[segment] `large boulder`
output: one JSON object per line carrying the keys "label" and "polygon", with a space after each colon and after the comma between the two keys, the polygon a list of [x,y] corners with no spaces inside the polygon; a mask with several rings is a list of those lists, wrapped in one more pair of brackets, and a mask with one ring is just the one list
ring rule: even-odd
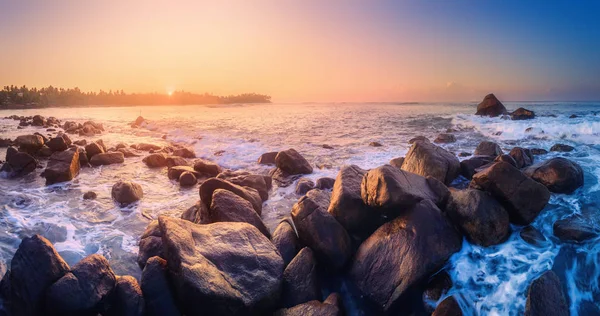
{"label": "large boulder", "polygon": [[533,221],[549,201],[550,193],[546,187],[528,177],[509,163],[503,162],[497,162],[486,169],[474,175],[470,185],[471,188],[484,190],[492,194],[504,207],[508,212],[510,217],[510,221],[516,224],[525,225]]}
{"label": "large boulder", "polygon": [[144,232],[140,238],[137,261],[138,265],[143,269],[149,259],[153,257],[157,256],[164,259],[164,249],[162,241],[162,233],[158,224],[158,220],[153,220],[147,227]]}
{"label": "large boulder", "polygon": [[149,167],[152,168],[157,168],[166,167],[167,165],[167,155],[163,153],[154,153],[144,157],[142,161]]}
{"label": "large boulder", "polygon": [[45,293],[52,284],[64,276],[69,270],[69,266],[60,256],[49,241],[39,235],[35,235],[23,239],[11,262],[10,279],[10,299],[13,315],[44,315],[43,311],[45,300]]}
{"label": "large boulder", "polygon": [[87,156],[88,160],[89,160],[94,156],[98,154],[104,153],[105,151],[102,145],[96,141],[95,141],[85,145],[85,149]]}
{"label": "large boulder", "polygon": [[270,176],[260,175],[242,171],[235,171],[227,170],[218,174],[217,178],[223,179],[240,186],[253,188],[253,189],[257,190],[262,200],[265,201],[268,199],[269,190],[271,190],[272,186],[272,180]]}
{"label": "large boulder", "polygon": [[282,301],[284,307],[291,307],[313,300],[318,300],[322,297],[317,272],[317,262],[312,250],[305,246],[289,264],[284,271],[283,276]]}
{"label": "large boulder", "polygon": [[137,280],[131,276],[121,276],[117,278],[116,285],[114,289],[113,296],[110,308],[107,314],[117,316],[141,316],[145,315],[145,303],[142,292]]}
{"label": "large boulder", "polygon": [[476,156],[491,156],[495,157],[503,154],[503,152],[501,148],[497,143],[489,141],[483,141],[479,143],[479,144],[476,148],[473,155]]}
{"label": "large boulder", "polygon": [[410,308],[415,290],[426,282],[429,277],[443,266],[452,254],[460,250],[462,239],[435,204],[429,200],[423,200],[412,209],[380,227],[366,240],[360,246],[354,258],[350,272],[350,276],[360,291],[384,312],[388,313],[405,308]]}
{"label": "large boulder", "polygon": [[60,182],[69,181],[79,174],[80,166],[79,153],[76,149],[58,152],[53,153],[50,157],[46,168],[42,175],[46,178],[46,185],[48,185]]}
{"label": "large boulder", "polygon": [[107,165],[121,163],[125,162],[124,161],[124,154],[121,152],[112,152],[108,153],[103,153],[95,155],[89,160],[90,164],[94,166]]}
{"label": "large boulder", "polygon": [[534,119],[535,117],[535,113],[522,107],[521,107],[514,111],[510,114],[511,118],[511,120],[525,120]]}
{"label": "large boulder", "polygon": [[209,210],[209,218],[210,222],[244,222],[252,225],[264,234],[267,238],[271,237],[269,230],[266,227],[260,217],[253,208],[251,203],[230,191],[222,189],[217,189],[213,192],[211,204]]}
{"label": "large boulder", "polygon": [[313,168],[307,160],[294,149],[287,149],[289,150],[280,151],[275,158],[276,166],[287,174],[290,175],[305,174],[309,174],[313,172]]}
{"label": "large boulder", "polygon": [[247,187],[243,187],[222,179],[215,178],[211,178],[201,183],[199,190],[199,194],[202,202],[208,207],[211,205],[213,192],[217,189],[224,189],[232,192],[251,203],[254,209],[260,217],[262,210],[262,200],[259,194],[255,189]]}
{"label": "large boulder", "polygon": [[415,142],[411,147],[406,156],[401,168],[406,171],[414,173],[425,177],[430,176],[446,184],[450,184],[460,173],[460,162],[455,156],[444,149],[431,143],[423,142]]}
{"label": "large boulder", "polygon": [[300,249],[298,237],[293,227],[288,221],[284,220],[278,225],[272,235],[271,239],[273,243],[279,252],[282,257],[285,267],[289,264],[296,255]]}
{"label": "large boulder", "polygon": [[266,313],[274,308],[279,299],[284,268],[282,259],[274,245],[255,227],[246,223],[218,223],[199,225],[184,220],[160,216],[159,223],[166,251],[168,265],[175,294],[182,312],[188,315],[238,315]]}
{"label": "large boulder", "polygon": [[25,152],[30,154],[34,154],[40,149],[41,149],[44,144],[44,140],[42,136],[38,135],[23,135],[17,137],[13,142],[19,147],[19,151]]}
{"label": "large boulder", "polygon": [[514,147],[509,153],[509,154],[514,160],[518,169],[524,168],[530,166],[533,162],[533,156],[530,151],[531,150],[519,147]]}
{"label": "large boulder", "polygon": [[38,162],[35,158],[28,154],[23,152],[16,152],[13,147],[9,147],[7,151],[7,157],[5,162],[0,169],[0,172],[4,173],[7,178],[15,178],[23,176],[35,171],[37,166]]}
{"label": "large boulder", "polygon": [[78,263],[66,274],[52,285],[48,290],[46,297],[46,310],[49,315],[79,315],[97,313],[105,311],[110,303],[109,300],[116,283],[116,277],[109,265],[109,262],[102,255],[94,254],[83,259]]}
{"label": "large boulder", "polygon": [[173,316],[181,315],[176,305],[174,296],[170,289],[168,270],[167,263],[164,259],[155,256],[148,259],[142,272],[141,283],[141,288],[146,306],[146,315],[152,316],[175,315]]}
{"label": "large boulder", "polygon": [[351,243],[349,235],[341,224],[317,201],[308,196],[304,196],[292,207],[292,218],[298,233],[299,240],[305,245],[311,248],[315,253],[320,262],[334,269],[339,269],[343,267],[351,255]]}
{"label": "large boulder", "polygon": [[112,186],[111,195],[114,200],[122,205],[126,205],[130,204],[139,200],[143,197],[143,190],[140,184],[128,181],[119,181]]}
{"label": "large boulder", "polygon": [[53,138],[48,141],[48,142],[44,144],[49,147],[53,152],[62,151],[66,150],[68,148],[68,144],[67,143],[63,137],[58,136]]}
{"label": "large boulder", "polygon": [[468,189],[464,190],[455,190],[451,191],[451,196],[446,211],[450,219],[454,224],[467,238],[471,242],[478,245],[487,246],[495,245],[503,242],[508,238],[510,231],[509,215],[499,202],[497,202],[489,193],[479,190]]}
{"label": "large boulder", "polygon": [[369,232],[365,232],[363,224],[372,214],[368,207],[363,202],[361,194],[361,185],[363,177],[367,172],[355,165],[348,165],[341,168],[336,178],[332,191],[331,202],[328,208],[328,212],[333,215],[336,220],[351,234],[369,235]]}
{"label": "large boulder", "polygon": [[476,114],[477,115],[495,117],[502,115],[507,113],[507,111],[503,104],[498,100],[494,94],[489,94],[485,96],[482,102],[478,104]]}
{"label": "large boulder", "polygon": [[544,316],[548,315],[565,316],[570,315],[569,309],[564,295],[562,289],[560,281],[557,275],[552,271],[547,271],[532,282],[528,290],[524,316]]}
{"label": "large boulder", "polygon": [[524,173],[536,181],[546,186],[551,192],[558,193],[563,193],[570,194],[584,184],[584,174],[582,168],[576,163],[570,160],[560,157],[556,157],[531,166],[525,169]]}
{"label": "large boulder", "polygon": [[212,177],[216,177],[221,171],[221,170],[220,166],[215,163],[205,160],[199,159],[194,162],[194,170],[201,174],[208,175],[206,176]]}

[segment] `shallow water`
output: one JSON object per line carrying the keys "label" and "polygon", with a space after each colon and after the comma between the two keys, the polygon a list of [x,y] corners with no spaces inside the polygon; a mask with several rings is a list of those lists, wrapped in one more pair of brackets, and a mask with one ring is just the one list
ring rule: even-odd
{"label": "shallow water", "polygon": [[[265,174],[270,168],[255,163],[261,153],[294,147],[318,168],[308,178],[334,177],[343,164],[355,164],[365,169],[376,167],[406,153],[409,139],[420,134],[432,138],[452,127],[458,142],[442,146],[453,152],[472,152],[480,141],[490,139],[499,143],[507,153],[514,146],[548,148],[558,142],[573,145],[577,149],[570,153],[553,153],[536,157],[537,161],[563,155],[578,162],[585,171],[585,186],[571,195],[553,195],[549,204],[533,224],[551,241],[542,247],[530,246],[519,237],[520,227],[514,225],[512,237],[504,244],[486,248],[471,245],[465,241],[462,250],[451,258],[447,268],[455,284],[450,293],[457,296],[466,314],[517,315],[524,311],[527,288],[531,280],[552,267],[558,255],[566,272],[557,271],[566,288],[573,315],[591,313],[600,295],[597,264],[600,250],[595,239],[578,245],[563,244],[551,235],[554,221],[586,208],[595,214],[600,195],[600,170],[597,166],[600,156],[600,103],[506,103],[509,110],[522,106],[535,111],[538,117],[530,121],[514,121],[473,116],[477,104],[279,104],[257,105],[51,109],[2,111],[1,116],[38,114],[82,122],[89,119],[103,123],[107,132],[87,140],[102,138],[109,148],[119,142],[131,143],[148,142],[161,145],[173,141],[191,146],[199,157],[215,161],[225,168],[248,170]],[[18,180],[0,179],[0,260],[10,260],[23,236],[39,232],[53,240],[58,250],[71,265],[89,254],[97,252],[106,256],[117,273],[139,276],[140,272],[135,262],[138,239],[150,220],[161,214],[178,215],[198,200],[198,188],[183,189],[167,178],[166,170],[148,169],[138,157],[126,159],[125,164],[82,169],[79,176],[70,183],[46,186],[39,174],[43,169]],[[281,218],[288,215],[297,198],[292,187],[273,189],[263,211],[263,220],[272,231]],[[144,199],[128,208],[120,208],[110,199],[110,188],[118,179],[133,180],[143,185]],[[43,130],[33,127],[17,130],[18,121],[0,119],[0,137],[8,138]],[[129,125],[140,114],[150,122],[145,128],[132,129]],[[81,196],[90,189],[98,194],[97,200],[85,201]],[[381,142],[383,147],[368,146],[371,141]],[[323,148],[323,144],[334,146],[332,150]],[[0,157],[4,157],[6,149],[0,149]],[[567,118],[576,113],[578,118]],[[352,313],[362,314],[353,308]]]}

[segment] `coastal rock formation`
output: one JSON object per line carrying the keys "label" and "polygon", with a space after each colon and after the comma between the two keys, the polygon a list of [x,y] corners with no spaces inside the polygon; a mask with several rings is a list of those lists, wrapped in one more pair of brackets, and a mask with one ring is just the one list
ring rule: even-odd
{"label": "coastal rock formation", "polygon": [[222,189],[230,191],[251,203],[256,212],[260,217],[262,210],[262,200],[259,194],[255,189],[248,187],[243,187],[222,179],[216,178],[211,178],[201,183],[199,190],[199,194],[202,202],[208,207],[211,207],[213,192],[218,189]]}
{"label": "coastal rock formation", "polygon": [[275,164],[275,159],[278,153],[279,152],[268,152],[263,154],[259,157],[258,162],[260,164]]}
{"label": "coastal rock formation", "polygon": [[521,107],[514,111],[510,114],[511,118],[511,120],[526,120],[533,119],[535,118],[535,114],[534,112]]}
{"label": "coastal rock formation", "polygon": [[439,134],[434,141],[434,143],[452,143],[456,142],[456,138],[453,134],[443,133],[441,134]]}
{"label": "coastal rock formation", "polygon": [[320,316],[340,316],[344,315],[342,306],[340,302],[336,293],[333,293],[322,303],[317,300],[314,300],[285,309],[281,309],[275,312],[274,316]]}
{"label": "coastal rock formation", "polygon": [[278,225],[273,233],[271,240],[281,255],[284,262],[284,266],[287,266],[297,254],[299,250],[299,242],[298,237],[294,229],[288,221],[284,220]]}
{"label": "coastal rock formation", "polygon": [[507,113],[507,111],[503,104],[498,100],[494,94],[487,94],[484,99],[477,107],[476,115],[495,117],[502,115]]}
{"label": "coastal rock formation", "polygon": [[461,238],[434,203],[429,200],[422,200],[415,207],[377,229],[370,237],[361,244],[354,258],[350,272],[350,276],[361,292],[383,311],[387,313],[397,310],[401,310],[413,302],[409,297],[416,293],[411,293],[432,274],[441,268],[452,254],[460,250],[461,246]]}
{"label": "coastal rock formation", "polygon": [[254,226],[269,239],[271,237],[270,233],[255,210],[253,209],[252,204],[230,191],[221,189],[217,189],[213,192],[211,204],[209,210],[209,219],[211,223],[222,222],[244,222]]}
{"label": "coastal rock formation", "polygon": [[524,148],[518,147],[514,147],[509,153],[509,154],[514,160],[518,169],[524,168],[530,166],[533,162],[533,156],[529,150]]}
{"label": "coastal rock formation", "polygon": [[318,189],[324,190],[328,190],[333,188],[335,181],[335,179],[327,177],[323,177],[318,179],[317,180],[314,187]]}
{"label": "coastal rock formation", "polygon": [[501,148],[497,143],[489,141],[483,141],[478,144],[473,154],[475,156],[490,156],[495,157],[503,154],[503,152]]}
{"label": "coastal rock formation", "polygon": [[143,160],[142,160],[148,167],[153,168],[159,168],[166,167],[167,165],[167,160],[166,162],[167,157],[165,154],[161,153],[153,153],[143,158]]}
{"label": "coastal rock formation", "polygon": [[204,225],[197,225],[185,220],[159,216],[159,225],[163,235],[167,264],[169,269],[175,296],[182,313],[189,315],[231,315],[258,314],[272,310],[278,302],[281,289],[283,269],[283,261],[273,244],[253,226],[245,223],[216,223]]}
{"label": "coastal rock formation", "polygon": [[109,153],[102,153],[95,155],[90,159],[89,163],[94,166],[107,165],[121,163],[125,162],[124,161],[124,157],[123,153],[119,152],[111,152]]}
{"label": "coastal rock formation", "polygon": [[165,163],[167,167],[172,168],[170,167],[181,166],[187,166],[189,165],[186,159],[178,156],[167,156],[165,159]]}
{"label": "coastal rock formation", "polygon": [[88,160],[89,160],[94,156],[105,152],[104,148],[97,142],[91,142],[85,146],[85,150],[87,155]]}
{"label": "coastal rock formation", "polygon": [[564,296],[559,278],[553,271],[547,271],[532,282],[528,290],[525,312],[525,316],[551,315],[562,316],[570,315],[568,306]]}
{"label": "coastal rock formation", "polygon": [[309,248],[305,246],[285,268],[283,275],[282,300],[283,307],[291,307],[314,300],[319,300],[322,296],[316,269],[317,263],[313,251]]}
{"label": "coastal rock formation", "polygon": [[19,151],[28,153],[29,154],[35,154],[45,143],[43,137],[39,135],[23,135],[17,137],[13,142],[19,147]]}
{"label": "coastal rock formation", "polygon": [[21,177],[35,171],[38,161],[30,155],[24,152],[18,152],[12,146],[7,149],[6,161],[0,169],[0,172],[5,174],[8,179]]}
{"label": "coastal rock formation", "polygon": [[313,168],[307,160],[294,149],[287,149],[289,150],[280,151],[277,155],[275,159],[276,165],[282,171],[289,175],[305,174],[309,174],[313,172]]}
{"label": "coastal rock formation", "polygon": [[196,185],[197,181],[197,179],[194,172],[193,172],[186,171],[181,174],[179,178],[179,182],[182,187],[190,187]]}
{"label": "coastal rock formation", "polygon": [[163,259],[159,257],[152,257],[148,259],[142,272],[141,283],[141,287],[146,307],[147,316],[181,315],[176,305],[174,296],[170,289],[167,262]]}
{"label": "coastal rock formation", "polygon": [[552,192],[570,194],[584,184],[584,178],[583,169],[576,163],[567,159],[559,157],[556,157],[534,165],[527,168],[523,171],[527,176],[544,185]]}
{"label": "coastal rock formation", "polygon": [[433,144],[425,142],[415,142],[406,155],[401,168],[406,171],[420,175],[425,177],[430,176],[446,184],[450,183],[460,174],[460,162],[455,156],[444,149]]}
{"label": "coastal rock formation", "polygon": [[256,190],[259,194],[263,202],[268,199],[269,193],[272,187],[272,180],[270,176],[262,175],[252,174],[248,172],[240,171],[235,171],[227,170],[218,174],[217,178],[226,180],[232,183],[240,186],[252,188]]}
{"label": "coastal rock formation", "polygon": [[59,182],[70,181],[79,174],[80,167],[79,152],[75,149],[71,150],[58,152],[53,153],[50,157],[46,168],[43,173],[43,175],[46,179],[46,185],[50,185]]}
{"label": "coastal rock formation", "polygon": [[119,181],[112,186],[111,195],[114,200],[122,205],[126,205],[130,204],[139,200],[143,197],[143,191],[142,186],[134,182],[126,181]]}
{"label": "coastal rock formation", "polygon": [[564,144],[554,144],[550,149],[551,152],[570,152],[574,150],[575,148],[572,146]]}
{"label": "coastal rock formation", "polygon": [[593,221],[578,214],[576,214],[557,221],[553,224],[553,234],[563,241],[567,241],[580,242],[594,238],[600,235],[600,229],[594,225]]}
{"label": "coastal rock formation", "polygon": [[175,166],[169,168],[167,174],[169,179],[173,179],[178,180],[180,177],[184,172],[188,172],[193,173],[196,177],[200,177],[200,174],[195,171],[192,167],[186,166]]}
{"label": "coastal rock formation", "polygon": [[162,233],[158,224],[158,220],[153,220],[149,224],[140,238],[138,254],[137,262],[139,266],[143,269],[149,259],[156,256],[164,259],[165,255],[164,254],[162,239]]}
{"label": "coastal rock formation", "polygon": [[498,244],[504,242],[508,237],[510,233],[510,229],[509,216],[505,209],[487,192],[470,189],[465,190],[452,190],[446,212],[453,223],[467,238],[472,243],[483,246],[489,246]]}
{"label": "coastal rock formation", "polygon": [[141,316],[145,315],[145,301],[140,287],[137,280],[131,276],[117,276],[116,283],[113,293],[113,300],[107,315],[131,316]]}
{"label": "coastal rock formation", "polygon": [[496,156],[473,156],[473,157],[461,161],[460,164],[461,171],[461,175],[470,180],[477,171],[476,170],[481,167],[489,164],[495,160]]}
{"label": "coastal rock formation", "polygon": [[504,207],[508,212],[512,223],[523,225],[529,224],[539,213],[546,205],[550,197],[550,193],[546,187],[531,179],[525,175],[513,166],[505,162],[497,162],[486,169],[474,175],[470,185],[471,188],[484,190],[490,192]]}
{"label": "coastal rock formation", "polygon": [[194,166],[193,167],[198,173],[206,175],[209,177],[215,177],[221,172],[221,168],[216,164],[212,162],[200,159],[199,159],[194,162]]}
{"label": "coastal rock formation", "polygon": [[295,193],[299,195],[303,195],[314,188],[315,187],[315,183],[311,180],[307,178],[301,178],[297,183],[295,191]]}

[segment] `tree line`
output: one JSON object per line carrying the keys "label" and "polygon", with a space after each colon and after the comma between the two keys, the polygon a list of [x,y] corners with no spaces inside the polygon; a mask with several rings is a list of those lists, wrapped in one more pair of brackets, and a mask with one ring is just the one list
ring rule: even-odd
{"label": "tree line", "polygon": [[207,93],[199,94],[182,91],[175,91],[170,94],[150,93],[126,93],[122,90],[118,91],[83,92],[78,87],[70,89],[58,88],[51,86],[39,89],[37,88],[29,88],[25,86],[19,87],[11,85],[12,86],[5,86],[0,92],[0,106],[5,108],[18,106],[22,107],[79,106],[90,106],[95,105],[102,106],[165,105],[219,104],[248,103],[271,103],[271,97],[267,95],[252,93],[246,93],[237,95],[219,96]]}

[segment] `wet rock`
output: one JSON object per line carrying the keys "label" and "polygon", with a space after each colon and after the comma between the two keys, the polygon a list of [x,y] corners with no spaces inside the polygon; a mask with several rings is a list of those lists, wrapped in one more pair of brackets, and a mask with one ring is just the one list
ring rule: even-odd
{"label": "wet rock", "polygon": [[193,173],[196,177],[197,178],[201,176],[198,172],[195,171],[192,167],[186,166],[175,166],[169,168],[167,174],[168,174],[168,178],[174,180],[172,179],[178,180],[182,173],[187,172]]}
{"label": "wet rock", "polygon": [[442,296],[446,294],[451,287],[452,287],[453,283],[449,274],[445,271],[442,271],[431,277],[423,293],[423,298],[428,301],[437,302]]}
{"label": "wet rock", "polygon": [[295,191],[295,193],[299,195],[303,195],[314,188],[315,187],[315,183],[311,180],[307,178],[301,178],[297,183]]}
{"label": "wet rock", "polygon": [[516,167],[520,169],[529,166],[533,163],[533,156],[529,150],[530,149],[526,149],[519,147],[515,147],[510,151],[509,155],[514,159],[516,163]]}
{"label": "wet rock", "polygon": [[53,151],[47,146],[45,145],[41,147],[35,155],[39,157],[48,157],[52,155]]}
{"label": "wet rock", "polygon": [[13,315],[43,315],[43,309],[45,298],[45,293],[52,284],[61,278],[69,271],[69,267],[65,261],[61,258],[48,240],[38,235],[23,239],[11,262],[10,285],[10,301]]}
{"label": "wet rock", "polygon": [[68,146],[64,138],[62,137],[57,137],[50,139],[50,141],[45,144],[47,146],[54,152],[67,150]]}
{"label": "wet rock", "polygon": [[397,168],[401,168],[403,163],[404,163],[405,158],[403,157],[397,157],[399,158],[394,158],[389,161],[389,164]]}
{"label": "wet rock", "polygon": [[143,269],[149,259],[156,256],[164,259],[166,257],[164,254],[162,239],[162,232],[161,232],[158,224],[158,220],[153,220],[148,226],[140,238],[138,254],[137,261],[138,265]]}
{"label": "wet rock", "polygon": [[404,308],[412,303],[413,291],[432,274],[440,269],[452,254],[460,250],[462,241],[460,236],[446,219],[438,208],[429,200],[423,200],[412,209],[380,227],[366,240],[360,246],[354,258],[350,272],[350,276],[360,291],[384,312],[389,313]]}
{"label": "wet rock", "polygon": [[283,276],[282,299],[284,307],[292,307],[313,300],[318,300],[322,296],[316,269],[317,263],[313,252],[309,247],[303,248],[289,264],[284,271]]}
{"label": "wet rock", "polygon": [[84,193],[83,198],[85,200],[91,200],[96,199],[97,195],[96,193],[92,191],[87,191],[89,192]]}
{"label": "wet rock", "polygon": [[310,301],[293,307],[285,309],[281,309],[275,312],[274,316],[340,316],[344,315],[341,305],[336,305],[325,302],[322,303],[317,300]]}
{"label": "wet rock", "polygon": [[167,156],[165,154],[161,153],[154,153],[144,157],[142,161],[149,167],[152,168],[160,168],[168,166],[166,160]]}
{"label": "wet rock", "polygon": [[511,120],[526,120],[533,119],[535,118],[535,114],[534,112],[521,107],[514,111],[510,114],[511,118]]}
{"label": "wet rock", "polygon": [[79,154],[79,161],[80,167],[89,166],[89,162],[87,157],[87,153],[86,153],[84,148],[80,147],[77,147],[77,150]]}
{"label": "wet rock", "polygon": [[503,152],[501,148],[497,143],[489,141],[483,141],[479,143],[474,152],[474,156],[491,156],[495,157],[503,154]]}
{"label": "wet rock", "polygon": [[94,156],[105,152],[104,148],[97,142],[91,142],[85,146],[85,150],[87,155],[88,160],[89,160]]}
{"label": "wet rock", "polygon": [[467,152],[461,152],[457,155],[460,157],[467,157],[472,156],[472,154]]}
{"label": "wet rock", "polygon": [[600,233],[600,229],[594,225],[594,223],[580,215],[576,214],[557,221],[553,225],[553,231],[554,235],[563,241],[569,241],[580,242],[597,237]]}
{"label": "wet rock", "polygon": [[530,150],[533,155],[544,155],[548,153],[548,151],[544,149],[537,148],[534,148],[530,149]]}
{"label": "wet rock", "polygon": [[131,276],[119,276],[117,279],[110,308],[106,314],[116,316],[143,316],[145,313],[145,303],[142,292],[137,280]]}
{"label": "wet rock", "polygon": [[134,144],[130,146],[132,148],[137,150],[144,151],[161,150],[162,148],[162,147],[157,145],[144,143],[139,143],[141,144]]}
{"label": "wet rock", "polygon": [[14,142],[19,148],[19,151],[25,152],[29,154],[34,154],[40,149],[41,149],[44,144],[44,140],[42,136],[38,135],[23,135],[17,137]]}
{"label": "wet rock", "polygon": [[476,189],[480,189],[491,193],[504,207],[508,212],[512,223],[523,225],[529,224],[539,213],[546,205],[550,197],[550,193],[546,187],[529,178],[517,169],[506,162],[497,162],[485,170],[474,175],[470,187]]}
{"label": "wet rock", "polygon": [[141,287],[145,303],[146,313],[148,316],[181,315],[175,303],[175,299],[169,284],[167,262],[163,259],[159,257],[151,257],[147,262],[143,270],[141,280]]}
{"label": "wet rock", "polygon": [[87,145],[87,141],[86,139],[83,139],[75,141],[72,143],[78,146],[85,146]]}
{"label": "wet rock", "polygon": [[38,163],[37,160],[30,155],[26,153],[22,152],[18,152],[10,147],[8,147],[6,161],[0,169],[0,173],[5,173],[5,176],[10,179],[24,176],[32,172],[36,169]]}
{"label": "wet rock", "polygon": [[34,115],[32,119],[32,126],[42,126],[46,125],[46,120],[43,116],[39,115]]}
{"label": "wet rock", "polygon": [[5,159],[7,161],[9,161],[13,155],[14,155],[19,152],[18,151],[16,148],[11,146],[12,147],[8,147],[6,152]]}
{"label": "wet rock", "polygon": [[532,245],[537,246],[541,245],[546,243],[547,240],[545,236],[538,230],[532,226],[527,226],[522,229],[520,233],[520,237],[526,242]]}
{"label": "wet rock", "polygon": [[528,176],[547,187],[552,192],[570,194],[580,187],[584,185],[584,174],[582,168],[576,163],[565,158],[557,157],[558,158],[553,158],[526,168],[523,172]]}
{"label": "wet rock", "polygon": [[195,172],[184,171],[186,172],[181,173],[181,174],[179,178],[179,182],[182,187],[190,187],[196,185],[197,181],[197,179],[194,173]]}
{"label": "wet rock", "polygon": [[139,127],[146,122],[144,118],[140,116],[138,116],[134,122],[133,122],[131,126],[134,127]]}
{"label": "wet rock", "polygon": [[2,138],[0,138],[0,148],[4,148],[8,147],[12,144],[12,140],[7,138],[6,139]]}
{"label": "wet rock", "polygon": [[[493,161],[496,162],[504,162],[508,163],[513,166],[513,167],[518,168],[517,162],[513,156],[507,154],[503,154],[496,157]],[[489,167],[492,163],[488,164],[487,164],[475,169],[476,173],[484,170]]]}
{"label": "wet rock", "polygon": [[95,155],[89,160],[90,164],[94,166],[107,165],[122,163],[124,162],[124,157],[123,153],[119,152],[112,152],[108,153],[103,153]]}
{"label": "wet rock", "polygon": [[[170,168],[172,167],[179,166],[187,166],[189,165],[187,161],[184,158],[176,156],[169,156],[165,158],[165,160],[166,166]],[[156,154],[159,155],[161,154]]]}
{"label": "wet rock", "polygon": [[575,148],[571,146],[563,144],[554,144],[550,149],[551,152],[570,152],[574,150]]}
{"label": "wet rock", "polygon": [[221,172],[221,168],[215,163],[208,161],[200,159],[199,159],[194,162],[194,168],[198,173],[206,175],[210,177],[215,177]]}
{"label": "wet rock", "polygon": [[323,177],[316,180],[315,188],[323,190],[328,190],[333,188],[335,181],[335,179],[327,177]]}
{"label": "wet rock", "polygon": [[410,139],[408,143],[411,144],[415,144],[413,143],[421,141],[426,142],[430,142],[428,138],[424,136],[417,136],[411,139]]}
{"label": "wet rock", "polygon": [[217,189],[222,189],[230,191],[251,203],[254,209],[260,217],[262,210],[262,200],[259,194],[255,189],[247,187],[243,187],[222,179],[214,178],[210,178],[202,183],[199,189],[199,193],[200,197],[204,204],[208,207],[211,205],[213,192]]}
{"label": "wet rock", "polygon": [[323,144],[321,147],[325,149],[330,149],[330,150],[334,149],[334,147],[330,145],[326,144]]}
{"label": "wet rock", "polygon": [[273,244],[253,226],[245,223],[216,223],[204,225],[197,225],[188,221],[160,216],[159,221],[167,256],[167,263],[170,270],[176,297],[182,312],[188,315],[234,315],[261,314],[273,309],[279,300],[283,270],[283,261]]}
{"label": "wet rock", "polygon": [[443,134],[439,134],[434,141],[434,143],[452,143],[456,142],[456,138],[453,134],[441,133]]}
{"label": "wet rock", "polygon": [[209,219],[211,223],[222,222],[245,222],[255,227],[268,238],[271,237],[270,233],[262,221],[260,217],[253,208],[251,203],[247,201],[230,191],[221,189],[216,189],[213,193],[209,211]]}
{"label": "wet rock", "polygon": [[268,199],[269,190],[272,188],[272,180],[270,176],[252,174],[248,172],[240,171],[235,171],[227,170],[220,173],[217,178],[226,180],[232,183],[240,186],[252,188],[256,190],[259,194],[263,202]]}
{"label": "wet rock", "polygon": [[85,258],[78,263],[66,274],[52,285],[48,290],[46,297],[46,311],[52,315],[67,315],[93,313],[101,312],[107,309],[109,297],[116,285],[116,277],[109,265],[109,263],[102,255],[94,254]]}
{"label": "wet rock", "polygon": [[494,94],[488,94],[481,103],[478,104],[476,114],[477,115],[495,117],[502,115],[507,113],[507,111],[503,104],[498,100]]}
{"label": "wet rock", "polygon": [[278,153],[279,152],[270,152],[262,154],[259,158],[258,161],[259,164],[275,164],[275,159]]}
{"label": "wet rock", "polygon": [[67,150],[69,151],[54,152],[50,157],[46,168],[43,173],[43,175],[46,179],[46,185],[50,185],[56,183],[70,181],[76,177],[79,174],[80,168],[79,152],[76,150]]}
{"label": "wet rock", "polygon": [[284,262],[284,266],[287,266],[297,254],[299,249],[299,242],[298,237],[294,229],[288,221],[282,221],[276,228],[271,238],[273,243],[281,255]]}
{"label": "wet rock", "polygon": [[487,192],[470,189],[465,190],[455,190],[451,191],[451,196],[446,211],[450,219],[468,239],[472,243],[483,246],[488,246],[500,244],[506,240],[510,233],[510,229],[509,216],[505,209]]}
{"label": "wet rock", "polygon": [[173,156],[177,156],[185,158],[196,158],[194,151],[188,148],[178,148],[174,150],[172,154]]}
{"label": "wet rock", "polygon": [[463,314],[462,310],[459,305],[455,298],[451,296],[443,300],[436,308],[432,315],[433,316],[462,316]]}
{"label": "wet rock", "polygon": [[291,185],[302,176],[301,174],[295,175],[291,175],[278,168],[275,168],[269,171],[269,175],[278,185],[278,186],[282,188],[287,187]]}
{"label": "wet rock", "polygon": [[111,195],[114,200],[122,205],[126,205],[130,204],[139,200],[143,197],[143,191],[141,185],[133,182],[127,181],[119,181],[113,185]]}
{"label": "wet rock", "polygon": [[362,199],[361,192],[361,185],[363,177],[367,172],[355,165],[348,165],[342,167],[337,176],[332,191],[331,202],[329,206],[328,211],[350,234],[357,234],[366,237],[370,234],[370,229],[365,229],[364,223],[373,215],[371,211],[365,204]]}
{"label": "wet rock", "polygon": [[402,169],[425,177],[430,176],[446,184],[450,184],[460,173],[460,162],[455,156],[444,149],[433,144],[424,142],[417,142],[413,144],[408,152],[402,165]]}
{"label": "wet rock", "polygon": [[335,269],[340,269],[345,265],[351,254],[351,248],[350,237],[342,225],[316,201],[307,196],[303,196],[292,208],[292,219],[297,230],[299,239],[304,244],[311,248],[315,252],[319,262]]}
{"label": "wet rock", "polygon": [[288,149],[278,153],[275,159],[276,165],[277,167],[289,175],[304,174],[309,174],[313,172],[313,168],[307,160],[294,149]]}
{"label": "wet rock", "polygon": [[119,148],[115,150],[118,152],[121,152],[125,158],[137,157],[141,156],[133,152],[126,148]]}
{"label": "wet rock", "polygon": [[376,142],[371,142],[370,141],[369,146],[374,147],[382,147],[383,145],[379,142],[374,141]]}
{"label": "wet rock", "polygon": [[569,315],[569,310],[562,289],[559,279],[555,273],[551,271],[547,271],[532,282],[528,290],[525,312],[524,316],[532,316],[557,315],[555,316]]}

